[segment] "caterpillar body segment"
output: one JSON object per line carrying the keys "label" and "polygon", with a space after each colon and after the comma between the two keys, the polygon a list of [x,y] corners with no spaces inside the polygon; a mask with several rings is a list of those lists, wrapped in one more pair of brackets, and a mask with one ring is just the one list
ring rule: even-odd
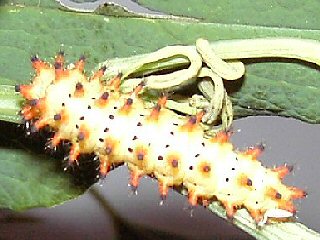
{"label": "caterpillar body segment", "polygon": [[235,151],[227,133],[219,133],[215,138],[207,139],[203,137],[204,133],[200,125],[201,120],[205,112],[200,112],[195,116],[187,117],[183,121],[165,107],[167,96],[162,96],[152,109],[145,109],[143,99],[138,96],[145,83],[140,84],[130,94],[120,93],[121,73],[105,85],[101,80],[103,73],[108,70],[104,66],[91,77],[87,77],[84,72],[85,60],[82,56],[73,68],[65,68],[63,54],[58,52],[54,65],[44,62],[37,57],[31,59],[36,74],[30,85],[20,85],[15,89],[27,100],[21,112],[24,119],[30,121],[35,132],[48,125],[55,133],[49,145],[53,147],[58,145],[63,140],[67,140],[71,146],[67,157],[69,165],[75,165],[80,155],[93,153],[99,157],[100,177],[105,177],[112,165],[126,163],[131,172],[130,186],[134,189],[138,188],[139,178],[144,175],[152,175],[158,179],[161,198],[165,200],[169,187],[182,186],[188,190],[189,201],[191,205],[196,205],[199,201],[206,202],[217,200],[225,207],[227,216],[231,219],[239,208],[246,208],[257,223],[264,224],[268,217],[283,218],[291,217],[295,213],[296,209],[293,203],[293,199],[305,197],[307,193],[297,188],[284,185],[281,180],[293,169],[286,165],[273,168],[267,168],[262,165],[258,158],[263,149],[262,145],[241,152]]}

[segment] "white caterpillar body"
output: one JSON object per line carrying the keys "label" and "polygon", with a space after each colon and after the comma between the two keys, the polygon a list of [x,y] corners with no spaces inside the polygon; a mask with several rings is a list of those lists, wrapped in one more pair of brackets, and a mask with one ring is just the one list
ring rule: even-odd
{"label": "white caterpillar body", "polygon": [[55,136],[50,141],[51,146],[56,146],[62,140],[68,140],[71,144],[71,150],[69,154],[69,165],[75,164],[80,154],[93,153],[99,157],[100,163],[100,176],[105,176],[112,164],[126,163],[131,171],[131,186],[137,187],[139,177],[146,174],[153,175],[158,179],[161,197],[166,197],[168,187],[183,185],[188,191],[190,204],[195,205],[200,200],[219,200],[226,209],[227,216],[232,217],[238,208],[246,208],[254,219],[258,222],[266,221],[263,216],[282,216],[291,217],[295,210],[292,200],[307,195],[302,190],[284,185],[281,179],[292,169],[286,165],[270,169],[263,167],[257,157],[261,151],[261,147],[251,148],[244,152],[235,152],[226,133],[222,133],[211,139],[203,139],[203,131],[199,124],[203,113],[199,112],[197,116],[193,116],[184,120],[179,119],[169,110],[165,108],[166,97],[161,97],[153,109],[145,109],[143,101],[139,96],[142,85],[138,86],[131,94],[122,94],[119,89],[121,77],[120,75],[111,80],[108,85],[103,84],[100,79],[106,69],[102,68],[89,79],[83,73],[84,61],[82,57],[72,69],[64,69],[63,64],[63,54],[59,53],[53,66],[40,60],[36,57],[32,58],[32,64],[36,71],[36,75],[31,84],[17,86],[17,90],[25,97],[26,103],[22,111],[23,118],[32,122],[34,131],[48,125],[55,131]]}

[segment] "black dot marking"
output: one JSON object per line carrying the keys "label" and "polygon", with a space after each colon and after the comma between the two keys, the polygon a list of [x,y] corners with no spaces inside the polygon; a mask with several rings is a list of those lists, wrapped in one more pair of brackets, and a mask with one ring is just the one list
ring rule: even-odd
{"label": "black dot marking", "polygon": [[196,116],[191,116],[189,119],[190,124],[194,125],[195,123],[196,125],[197,120]]}
{"label": "black dot marking", "polygon": [[106,100],[109,98],[109,93],[108,92],[104,92],[101,96],[101,99]]}
{"label": "black dot marking", "polygon": [[258,204],[258,201],[256,201],[255,204]]}
{"label": "black dot marking", "polygon": [[193,170],[193,166],[189,166],[189,170]]}
{"label": "black dot marking", "polygon": [[83,89],[83,85],[79,82],[76,84],[76,90],[79,91]]}
{"label": "black dot marking", "polygon": [[86,135],[82,132],[79,132],[78,137],[79,142],[80,141],[84,140],[85,136]]}
{"label": "black dot marking", "polygon": [[178,126],[178,124],[177,123],[173,123],[174,126]]}
{"label": "black dot marking", "polygon": [[133,99],[132,98],[128,98],[126,101],[127,106],[128,105],[132,105],[133,103]]}
{"label": "black dot marking", "polygon": [[133,149],[129,147],[128,150],[131,154],[133,151]]}
{"label": "black dot marking", "polygon": [[38,56],[35,55],[31,57],[31,62],[34,62],[39,61],[39,60]]}
{"label": "black dot marking", "polygon": [[70,94],[68,94],[68,97],[71,98],[73,96]]}
{"label": "black dot marking", "polygon": [[236,157],[235,160],[238,161],[238,157]]}
{"label": "black dot marking", "polygon": [[113,120],[114,119],[114,115],[109,115],[109,119]]}
{"label": "black dot marking", "polygon": [[170,134],[173,135],[174,135],[174,132],[171,131]]}
{"label": "black dot marking", "polygon": [[93,97],[90,99],[94,100],[97,98]]}
{"label": "black dot marking", "polygon": [[103,138],[99,138],[100,143],[101,142],[104,142],[104,139]]}
{"label": "black dot marking", "polygon": [[172,160],[171,164],[173,168],[177,168],[179,164],[178,160],[174,159],[175,160]]}
{"label": "black dot marking", "polygon": [[84,120],[84,116],[82,116],[78,119],[83,120]]}
{"label": "black dot marking", "polygon": [[142,124],[143,123],[139,122],[138,121],[137,126],[142,126]]}
{"label": "black dot marking", "polygon": [[275,196],[276,199],[281,199],[282,197],[282,196],[278,191]]}
{"label": "black dot marking", "polygon": [[166,144],[168,145],[165,145],[165,148],[167,148],[171,145]]}
{"label": "black dot marking", "polygon": [[75,128],[76,126],[76,129],[79,129],[79,125],[76,124]]}
{"label": "black dot marking", "polygon": [[203,167],[203,172],[210,172],[211,171],[211,167],[207,165]]}
{"label": "black dot marking", "polygon": [[105,149],[107,155],[110,155],[112,151],[112,148],[110,147],[106,147],[106,151]]}
{"label": "black dot marking", "polygon": [[91,109],[91,107],[92,106],[88,105],[88,109]]}
{"label": "black dot marking", "polygon": [[53,118],[55,121],[61,120],[61,114],[55,114]]}
{"label": "black dot marking", "polygon": [[201,143],[203,147],[205,147],[205,143],[203,142]]}
{"label": "black dot marking", "polygon": [[231,170],[235,170],[234,166]]}
{"label": "black dot marking", "polygon": [[104,130],[104,132],[108,132],[109,130],[109,128],[107,126]]}
{"label": "black dot marking", "polygon": [[141,153],[140,152],[137,156],[137,159],[141,161],[142,160],[144,159],[144,155]]}
{"label": "black dot marking", "polygon": [[226,178],[225,181],[228,182],[229,182],[229,178]]}
{"label": "black dot marking", "polygon": [[163,160],[163,156],[159,155],[158,158],[158,160]]}
{"label": "black dot marking", "polygon": [[292,172],[294,167],[293,165],[286,165],[286,167],[287,167],[289,172]]}
{"label": "black dot marking", "polygon": [[115,106],[113,107],[115,111],[118,107],[116,106]]}
{"label": "black dot marking", "polygon": [[154,108],[158,113],[161,109],[161,105],[157,103]]}
{"label": "black dot marking", "polygon": [[36,106],[38,104],[39,100],[37,99],[31,99],[29,102],[30,106]]}
{"label": "black dot marking", "polygon": [[139,116],[144,117],[146,115],[142,114],[139,114]]}
{"label": "black dot marking", "polygon": [[62,63],[56,62],[54,64],[54,68],[57,69],[62,69]]}
{"label": "black dot marking", "polygon": [[251,179],[248,178],[247,181],[247,186],[252,186],[252,184],[253,184]]}
{"label": "black dot marking", "polygon": [[61,104],[63,108],[65,105],[65,103],[64,103]]}
{"label": "black dot marking", "polygon": [[134,140],[138,139],[137,135],[136,137],[135,135],[132,140],[134,141]]}
{"label": "black dot marking", "polygon": [[229,193],[226,195],[231,196],[231,194]]}
{"label": "black dot marking", "polygon": [[15,85],[15,92],[20,92],[21,88],[20,85]]}
{"label": "black dot marking", "polygon": [[196,158],[200,156],[200,154],[199,153],[195,155]]}

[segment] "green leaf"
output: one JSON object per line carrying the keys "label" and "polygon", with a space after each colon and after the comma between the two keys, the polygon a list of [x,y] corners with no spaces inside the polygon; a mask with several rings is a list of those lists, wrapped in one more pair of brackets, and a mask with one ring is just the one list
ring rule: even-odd
{"label": "green leaf", "polygon": [[[15,90],[13,86],[1,85],[0,86],[0,120],[9,122],[18,123],[22,120],[18,113],[22,106],[23,101],[22,97],[18,95],[13,93]],[[5,79],[3,79],[3,82],[5,82]]]}
{"label": "green leaf", "polygon": [[236,117],[252,115],[274,115],[294,117],[310,123],[320,123],[320,103],[319,99],[320,93],[320,74],[319,69],[315,69],[303,65],[297,62],[288,63],[282,62],[271,62],[260,64],[247,64],[247,78],[251,81],[244,81],[240,92],[237,92],[232,95],[232,99],[236,102],[234,113]]}
{"label": "green leaf", "polygon": [[3,0],[0,2],[0,6],[15,6],[24,7],[24,6],[28,7],[32,7],[51,8],[59,8],[60,6],[58,2],[54,0]]}
{"label": "green leaf", "polygon": [[148,0],[138,0],[139,4],[155,10],[164,12],[170,14],[188,17],[193,17],[207,22],[229,24],[238,24],[266,26],[289,28],[314,29],[319,30],[320,26],[319,24],[320,20],[319,9],[320,5],[318,0],[306,0],[302,1],[298,0],[267,0],[261,1],[243,0],[239,1],[229,0],[214,0],[210,1],[200,0],[177,0],[173,1],[167,0],[158,1]]}
{"label": "green leaf", "polygon": [[71,183],[70,179],[67,174],[62,171],[58,172],[55,166],[54,159],[49,160],[48,156],[28,152],[24,150],[0,148],[0,208],[7,208],[19,211],[34,207],[50,207],[59,204],[64,201],[75,198],[84,191],[74,186]]}

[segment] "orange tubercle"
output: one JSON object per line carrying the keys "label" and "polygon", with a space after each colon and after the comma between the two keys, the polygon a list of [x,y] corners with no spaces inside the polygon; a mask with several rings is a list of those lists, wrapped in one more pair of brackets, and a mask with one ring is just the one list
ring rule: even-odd
{"label": "orange tubercle", "polygon": [[250,148],[249,148],[245,151],[240,154],[244,155],[252,160],[258,160],[256,159],[260,156],[264,149],[264,146],[261,144],[258,145]]}
{"label": "orange tubercle", "polygon": [[106,176],[110,169],[110,165],[108,159],[108,157],[104,157],[100,156],[100,169],[99,167],[100,176],[104,178]]}
{"label": "orange tubercle", "polygon": [[229,142],[229,137],[230,139],[231,132],[230,132],[220,131],[222,132],[218,132],[215,137],[214,137],[210,139],[212,141],[210,142],[219,143],[225,143]]}
{"label": "orange tubercle", "polygon": [[21,116],[22,114],[25,120],[29,120],[33,119],[36,115],[35,109],[33,108],[29,105],[25,105],[21,111]]}
{"label": "orange tubercle", "polygon": [[296,187],[291,186],[287,188],[291,191],[291,198],[293,199],[297,199],[306,197],[307,195],[306,191],[300,189]]}
{"label": "orange tubercle", "polygon": [[188,194],[188,199],[189,203],[191,206],[195,206],[197,205],[198,197],[193,191],[190,191]]}
{"label": "orange tubercle", "polygon": [[96,106],[103,108],[108,102],[110,96],[109,92],[105,91],[106,92],[103,92],[99,98],[99,100],[98,98],[95,102]]}
{"label": "orange tubercle", "polygon": [[133,189],[137,189],[139,184],[140,174],[139,175],[138,171],[133,170],[132,172],[131,170],[130,177],[130,185]]}
{"label": "orange tubercle", "polygon": [[284,166],[280,166],[273,169],[271,170],[277,173],[279,177],[279,179],[283,179],[287,174],[293,170],[293,167],[292,166],[282,165]]}
{"label": "orange tubercle", "polygon": [[64,65],[64,53],[65,52],[61,51],[55,56],[55,63],[54,65],[55,69],[63,69]]}
{"label": "orange tubercle", "polygon": [[254,209],[248,209],[249,213],[253,219],[254,219],[256,223],[259,223],[263,218],[263,214],[260,210]]}
{"label": "orange tubercle", "polygon": [[159,186],[158,184],[159,188],[159,192],[162,199],[165,199],[168,194],[168,188],[167,184],[164,183],[159,181]]}
{"label": "orange tubercle", "polygon": [[224,206],[226,210],[226,212],[227,218],[232,219],[235,214],[237,210],[236,206],[233,204],[229,204],[231,203],[224,201],[226,202],[222,202],[222,203]]}
{"label": "orange tubercle", "polygon": [[61,80],[62,79],[68,79],[70,72],[68,69],[55,69],[55,82],[57,82]]}
{"label": "orange tubercle", "polygon": [[98,80],[103,76],[105,71],[106,71],[106,66],[101,67],[96,73],[95,71],[94,75],[90,78],[90,81],[97,80]]}
{"label": "orange tubercle", "polygon": [[77,62],[75,64],[75,68],[79,70],[81,72],[83,72],[85,64],[85,57],[83,56],[81,56]]}
{"label": "orange tubercle", "polygon": [[191,116],[185,124],[181,126],[180,130],[182,131],[186,131],[191,132],[196,129],[199,124],[200,123],[202,118],[204,114],[204,111],[200,111],[200,112],[195,115],[196,116]]}
{"label": "orange tubercle", "polygon": [[83,83],[82,85],[79,81],[76,85],[74,95],[74,97],[83,97],[84,95],[84,90],[85,92],[83,85]]}
{"label": "orange tubercle", "polygon": [[144,82],[143,81],[134,89],[133,93],[135,96],[139,96],[138,95],[142,90],[144,86]]}
{"label": "orange tubercle", "polygon": [[112,79],[110,81],[108,85],[113,87],[116,92],[119,92],[120,88],[122,73],[120,73]]}
{"label": "orange tubercle", "polygon": [[36,129],[40,129],[44,127],[48,122],[47,119],[41,118],[35,122],[34,125],[36,128]]}
{"label": "orange tubercle", "polygon": [[28,100],[33,98],[32,94],[33,86],[34,85],[20,85],[19,88],[19,90],[22,96],[26,99],[28,99]]}
{"label": "orange tubercle", "polygon": [[204,161],[199,164],[198,165],[198,170],[202,175],[204,177],[210,177],[211,173],[211,169],[212,171],[210,163]]}
{"label": "orange tubercle", "polygon": [[279,208],[290,212],[292,213],[296,213],[296,208],[291,201],[280,201],[278,205]]}
{"label": "orange tubercle", "polygon": [[159,98],[157,103],[153,109],[152,110],[150,115],[148,119],[152,121],[154,120],[158,120],[161,108],[163,108],[165,105],[167,101],[167,97],[168,96],[164,95],[163,96]]}
{"label": "orange tubercle", "polygon": [[128,114],[132,108],[133,100],[133,99],[129,97],[129,98],[126,99],[124,105],[121,107],[120,112],[120,113],[124,114]]}
{"label": "orange tubercle", "polygon": [[61,137],[60,133],[56,132],[54,135],[54,136],[51,142],[53,147],[57,146],[60,142],[61,141]]}
{"label": "orange tubercle", "polygon": [[80,154],[79,149],[79,145],[77,144],[73,144],[71,147],[69,154],[69,164],[71,165],[75,162],[77,161],[78,157]]}
{"label": "orange tubercle", "polygon": [[240,174],[240,176],[238,178],[238,184],[243,187],[251,187],[253,183],[252,184],[252,180],[245,175],[244,174]]}
{"label": "orange tubercle", "polygon": [[39,75],[40,71],[43,69],[49,69],[50,67],[50,65],[48,63],[44,62],[37,57],[39,56],[34,56],[31,58],[32,66],[35,70],[37,75]]}

